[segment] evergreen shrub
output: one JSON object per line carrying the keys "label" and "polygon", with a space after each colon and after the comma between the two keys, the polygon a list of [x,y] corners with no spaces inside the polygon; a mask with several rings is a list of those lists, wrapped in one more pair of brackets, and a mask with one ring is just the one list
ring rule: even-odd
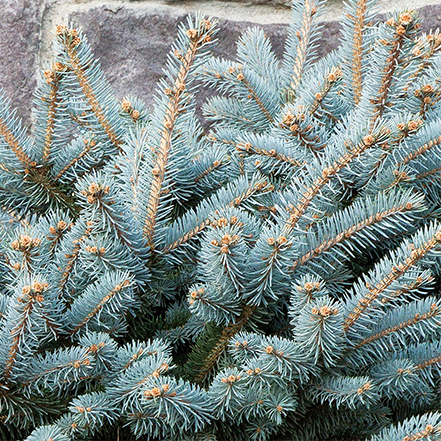
{"label": "evergreen shrub", "polygon": [[[343,17],[341,47],[318,61],[314,50],[320,32],[321,0],[295,1],[283,58],[279,61],[262,29],[248,28],[238,41],[237,62],[214,58],[208,53],[216,38],[216,22],[197,14],[181,24],[151,111],[136,97],[116,100],[82,31],[63,25],[56,26],[51,67],[43,71],[35,96],[33,132],[28,136],[4,95],[0,99],[0,373],[1,438],[32,441],[119,440],[229,441],[234,440],[335,440],[408,441],[441,439],[441,299],[439,293],[441,249],[441,35],[421,35],[417,13],[410,9],[390,15],[386,22],[374,23],[374,0],[349,0]],[[203,108],[206,124],[197,117],[195,95],[202,82],[214,92]]]}

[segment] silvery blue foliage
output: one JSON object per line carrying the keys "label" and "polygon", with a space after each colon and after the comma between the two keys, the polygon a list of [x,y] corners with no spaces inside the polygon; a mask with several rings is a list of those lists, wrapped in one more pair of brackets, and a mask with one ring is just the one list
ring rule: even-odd
{"label": "silvery blue foliage", "polygon": [[[28,136],[4,95],[0,95],[0,414],[2,439],[69,441],[88,439],[207,441],[295,439],[301,441],[356,439],[411,441],[440,439],[441,307],[439,295],[441,244],[441,182],[440,35],[421,35],[416,11],[408,10],[391,14],[384,23],[373,23],[376,0],[350,0],[345,7],[340,48],[317,61],[316,50],[324,1],[300,0],[293,3],[293,20],[281,60],[276,56],[266,35],[258,27],[245,30],[240,38],[235,62],[208,55],[217,33],[216,22],[198,14],[181,24],[150,110],[136,96],[117,101],[83,32],[63,25],[56,26],[53,65],[43,72],[34,100],[35,131]],[[203,107],[205,122],[198,117],[195,96],[201,83],[216,90]]]}

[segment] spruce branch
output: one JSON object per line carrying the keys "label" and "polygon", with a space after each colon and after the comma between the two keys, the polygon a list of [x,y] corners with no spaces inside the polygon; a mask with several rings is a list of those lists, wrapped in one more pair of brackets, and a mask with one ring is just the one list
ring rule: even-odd
{"label": "spruce branch", "polygon": [[[430,230],[423,232],[426,234],[423,241],[416,235],[414,237],[417,242],[416,244],[411,243],[407,246],[410,251],[406,257],[402,255],[400,260],[395,261],[391,267],[390,272],[386,274],[372,286],[367,281],[367,291],[365,295],[359,299],[356,305],[347,315],[344,322],[343,328],[346,333],[372,305],[381,296],[386,292],[391,285],[412,268],[429,253],[437,248],[441,239],[441,232],[438,226],[433,226]],[[392,298],[401,293],[401,289],[396,292],[385,296],[380,300],[386,304]],[[423,281],[417,280],[420,284]],[[398,257],[399,250],[397,251]]]}
{"label": "spruce branch", "polygon": [[84,139],[84,140],[85,147],[80,152],[77,156],[70,160],[70,162],[65,165],[56,175],[54,178],[55,181],[60,180],[66,173],[68,171],[89,154],[89,153],[96,145],[96,141],[92,139],[90,140]]}
{"label": "spruce branch", "polygon": [[292,231],[297,223],[300,219],[313,200],[319,193],[322,188],[334,177],[342,170],[369,148],[384,142],[385,135],[388,136],[389,132],[385,130],[381,131],[378,131],[378,133],[366,135],[361,142],[347,150],[349,151],[328,166],[321,170],[321,175],[313,182],[312,186],[305,191],[296,206],[290,209],[291,214],[286,223],[286,228],[288,232]]}
{"label": "spruce branch", "polygon": [[[231,88],[236,96],[246,98],[255,104],[259,113],[255,115],[261,121],[263,126],[269,127],[273,124],[275,116],[279,110],[280,100],[278,91],[280,82],[278,63],[277,58],[271,47],[270,41],[261,29],[255,28],[251,28],[244,33],[239,40],[237,46],[237,57],[239,64],[233,66],[228,70],[228,74],[231,73],[234,82],[239,81],[238,85]],[[245,88],[242,93],[241,88],[242,84]]]}
{"label": "spruce branch", "polygon": [[100,278],[96,283],[92,285],[73,302],[66,318],[67,320],[66,327],[70,335],[77,333],[83,328],[89,326],[91,321],[95,322],[94,326],[105,330],[109,328],[103,320],[107,314],[110,315],[107,322],[114,323],[109,318],[116,320],[136,308],[136,302],[133,295],[132,279],[127,273],[117,272],[109,272]]}
{"label": "spruce branch", "polygon": [[22,386],[25,390],[30,387],[34,388],[38,391],[47,388],[55,392],[59,392],[78,387],[83,383],[93,377],[93,372],[95,361],[93,354],[86,348],[75,346],[70,348],[57,350],[44,356],[38,354],[31,360],[29,365],[24,369]]}
{"label": "spruce branch", "polygon": [[[385,38],[378,42],[386,47],[380,57],[384,58],[384,64],[380,82],[375,85],[375,96],[370,98],[374,106],[370,120],[371,127],[374,127],[375,123],[383,114],[388,105],[388,98],[392,88],[392,84],[396,70],[402,63],[403,54],[407,52],[403,49],[409,39],[415,35],[420,25],[416,20],[416,14],[412,11],[406,11],[399,15],[396,20],[393,16],[385,23]],[[383,48],[377,51],[383,51]]]}
{"label": "spruce branch", "polygon": [[[15,303],[8,311],[8,324],[1,331],[4,344],[2,350],[3,366],[3,378],[8,381],[15,366],[24,356],[31,354],[37,349],[41,341],[48,338],[47,334],[49,330],[57,330],[58,326],[47,314],[45,310],[46,302],[46,298],[51,295],[48,291],[48,283],[40,280],[39,276],[29,275],[22,279],[14,291],[16,298]],[[50,310],[50,314],[55,312]]]}
{"label": "spruce branch", "polygon": [[30,190],[35,190],[35,195],[39,204],[35,205],[43,205],[49,204],[69,211],[72,215],[76,215],[78,211],[75,200],[72,196],[68,189],[60,185],[51,178],[48,167],[46,166],[33,166],[32,163],[30,168],[25,170],[25,174],[24,181],[30,184]]}
{"label": "spruce branch", "polygon": [[50,92],[48,97],[43,97],[40,99],[44,98],[48,105],[47,116],[47,120],[44,139],[44,145],[43,149],[42,158],[43,163],[47,163],[50,157],[53,138],[55,130],[55,126],[57,113],[57,107],[59,99],[59,79],[57,73],[50,70],[44,72],[46,77],[47,77],[47,81],[50,87]]}
{"label": "spruce branch", "polygon": [[[314,247],[293,262],[288,271],[294,271],[300,266],[304,265],[313,259],[324,255],[331,249],[336,246],[345,250],[345,242],[347,241],[351,242],[351,246],[346,249],[352,253],[358,249],[358,243],[363,241],[362,236],[369,237],[369,241],[373,240],[376,234],[380,233],[381,237],[385,237],[386,233],[382,231],[380,224],[384,221],[390,221],[394,226],[403,225],[403,230],[408,228],[410,224],[407,220],[415,209],[415,216],[424,208],[421,204],[421,197],[407,193],[398,195],[391,192],[386,197],[380,193],[376,198],[369,198],[365,201],[359,200],[344,211],[339,213],[340,216],[333,216],[328,219],[329,224],[324,228],[329,234],[333,229],[331,225],[335,223],[338,225],[336,234],[321,242],[315,243]],[[363,212],[365,216],[363,219],[350,225],[347,225],[347,219],[356,220],[358,216],[357,214]],[[393,234],[394,229],[390,229],[388,233]],[[338,258],[341,259],[343,255],[339,254]],[[346,217],[345,214],[352,213]],[[320,225],[320,232],[323,231]]]}
{"label": "spruce branch", "polygon": [[57,38],[64,47],[68,56],[70,67],[77,78],[79,84],[90,106],[91,110],[102,127],[105,133],[116,148],[121,152],[122,150],[121,146],[122,142],[121,138],[112,126],[96,95],[86,72],[86,67],[81,61],[78,51],[80,45],[85,44],[81,41],[82,35],[79,36],[78,31],[74,29],[70,30],[62,26],[57,26]]}
{"label": "spruce branch", "polygon": [[188,77],[198,51],[211,39],[212,30],[211,25],[208,21],[200,21],[198,29],[190,29],[186,32],[189,38],[187,52],[183,55],[178,51],[175,55],[178,59],[180,63],[179,71],[174,82],[173,89],[167,90],[169,98],[163,119],[159,145],[155,157],[155,165],[152,171],[153,176],[148,199],[147,215],[144,225],[144,235],[148,247],[153,251],[155,247],[153,240],[155,230],[157,214],[160,202],[160,197],[165,176],[170,152],[173,132],[179,112],[182,98],[187,87]]}
{"label": "spruce branch", "polygon": [[287,49],[284,59],[284,68],[289,79],[289,89],[286,90],[288,101],[291,101],[300,82],[305,69],[309,60],[307,55],[310,55],[311,47],[315,39],[315,29],[318,9],[322,4],[314,0],[305,0],[292,3],[294,23],[291,27],[288,39]]}
{"label": "spruce branch", "polygon": [[366,11],[366,0],[361,0],[357,3],[356,10],[356,17],[348,16],[354,23],[354,31],[352,63],[354,72],[352,81],[354,93],[354,101],[356,105],[359,102],[362,88],[362,60],[363,38],[363,28]]}
{"label": "spruce branch", "polygon": [[7,381],[11,373],[11,371],[16,361],[16,357],[19,350],[21,341],[23,340],[24,334],[29,328],[29,317],[32,312],[34,308],[34,304],[35,300],[30,296],[27,303],[24,307],[22,311],[22,316],[21,318],[11,332],[12,336],[12,340],[4,368],[3,376]]}
{"label": "spruce branch", "polygon": [[317,156],[326,146],[326,144],[316,132],[314,129],[314,124],[303,123],[302,119],[304,114],[302,112],[300,115],[300,120],[296,118],[291,121],[288,119],[290,125],[289,126],[290,134],[293,138],[297,138],[301,146],[311,150]]}
{"label": "spruce branch", "polygon": [[245,76],[242,72],[237,75],[238,82],[239,80],[245,87],[249,95],[249,97],[255,101],[259,108],[265,116],[269,122],[269,123],[273,123],[274,121],[272,116],[268,109],[267,109],[262,101],[252,86],[250,82]]}
{"label": "spruce branch", "polygon": [[351,409],[359,407],[369,407],[378,401],[379,396],[375,386],[369,377],[329,377],[323,379],[321,384],[314,384],[311,393],[314,399],[323,403],[325,402],[334,403],[338,408],[343,405]]}
{"label": "spruce branch", "polygon": [[415,46],[414,53],[415,55],[419,56],[420,60],[419,66],[415,72],[412,76],[414,78],[419,78],[424,71],[432,66],[434,62],[433,57],[440,51],[441,47],[441,37],[438,30],[434,34],[430,34],[421,36],[418,40]]}
{"label": "spruce branch", "polygon": [[197,176],[194,178],[194,182],[197,183],[204,179],[204,178],[215,170],[220,168],[223,165],[221,161],[217,160],[215,160],[212,164],[201,173]]}
{"label": "spruce branch", "polygon": [[236,334],[241,331],[250,318],[256,308],[252,306],[245,306],[240,315],[233,323],[224,328],[218,342],[211,351],[209,355],[205,359],[203,365],[193,380],[200,385],[210,373],[216,364],[221,355],[227,347],[230,340]]}
{"label": "spruce branch", "polygon": [[249,142],[240,142],[236,144],[236,149],[239,151],[243,151],[250,155],[258,155],[266,157],[274,158],[279,161],[284,162],[290,165],[297,167],[301,167],[303,165],[299,161],[283,153],[280,153],[273,149],[270,150],[254,146]]}
{"label": "spruce branch", "polygon": [[415,150],[411,151],[411,153],[407,152],[407,155],[402,158],[397,164],[397,168],[401,166],[406,165],[432,149],[437,148],[437,146],[441,144],[441,135],[439,135],[432,139],[431,139],[423,144],[418,146]]}
{"label": "spruce branch", "polygon": [[441,171],[441,167],[437,167],[419,174],[415,176],[415,180],[426,180],[428,177],[433,183],[440,172]]}
{"label": "spruce branch", "polygon": [[420,416],[414,416],[406,419],[399,423],[381,430],[379,434],[372,437],[372,441],[388,441],[390,440],[415,441],[433,438],[437,438],[441,432],[440,415],[437,411],[432,413],[428,413]]}
{"label": "spruce branch", "polygon": [[441,355],[437,355],[416,365],[416,369],[418,370],[422,370],[430,367],[441,362]]}
{"label": "spruce branch", "polygon": [[[181,218],[175,221],[169,232],[174,235],[167,239],[168,244],[159,252],[166,254],[171,252],[192,239],[211,225],[217,224],[217,220],[211,219],[212,213],[218,211],[223,207],[238,207],[245,203],[257,195],[273,190],[273,186],[266,181],[259,179],[254,179],[249,182],[248,179],[240,179],[221,189],[217,193],[203,201],[194,211],[190,211]],[[196,224],[192,229],[188,229],[188,225]],[[201,222],[200,219],[207,218]]]}
{"label": "spruce branch", "polygon": [[21,163],[23,167],[27,168],[29,166],[33,165],[34,163],[25,151],[19,141],[14,134],[10,129],[4,117],[0,116],[0,135]]}
{"label": "spruce branch", "polygon": [[[311,116],[314,116],[322,108],[323,103],[332,90],[334,88],[338,85],[339,81],[342,77],[342,69],[338,66],[333,66],[330,70],[325,77],[323,84],[321,84],[321,88],[314,94],[314,98],[313,102],[309,105],[308,110]],[[327,116],[333,118],[332,114],[326,113]]]}
{"label": "spruce branch", "polygon": [[[439,317],[441,314],[441,307],[434,301],[430,304],[425,305],[426,309],[420,312],[415,312],[410,318],[395,325],[377,332],[359,342],[354,346],[354,350],[373,343],[385,338],[389,339],[394,334],[411,334],[411,328],[417,328],[421,329],[421,325],[427,321],[427,328],[431,327],[430,323],[432,323],[436,326],[440,321]],[[416,304],[408,304],[406,309],[411,309],[415,308]],[[391,323],[392,316],[388,321],[386,318],[386,322]]]}
{"label": "spruce branch", "polygon": [[369,38],[366,31],[373,14],[376,1],[368,0],[360,0],[348,3],[345,7],[346,12],[342,20],[344,40],[342,49],[346,55],[343,68],[345,75],[345,82],[350,92],[350,98],[356,106],[360,101],[363,85],[363,63],[366,58],[366,49]]}
{"label": "spruce branch", "polygon": [[82,230],[78,231],[78,237],[75,231],[71,232],[74,233],[67,236],[66,240],[70,240],[71,244],[71,248],[69,253],[65,253],[65,259],[64,266],[59,268],[61,273],[58,288],[61,294],[64,291],[69,279],[72,275],[76,263],[79,257],[82,241],[83,243],[92,232],[93,228],[93,221],[89,221],[84,225]]}

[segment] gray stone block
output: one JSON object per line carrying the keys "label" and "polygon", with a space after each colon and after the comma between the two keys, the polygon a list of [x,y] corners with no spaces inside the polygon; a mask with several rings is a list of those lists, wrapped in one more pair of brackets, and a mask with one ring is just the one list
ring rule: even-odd
{"label": "gray stone block", "polygon": [[104,6],[97,6],[84,11],[72,12],[67,19],[76,26],[82,28],[92,46],[95,57],[100,59],[102,68],[118,98],[122,98],[126,94],[134,95],[144,100],[149,105],[153,103],[152,96],[156,83],[163,74],[166,58],[177,32],[179,22],[185,18],[185,14],[171,9],[165,12],[154,8],[129,8],[124,6],[110,9]]}
{"label": "gray stone block", "polygon": [[[162,75],[167,54],[175,37],[179,22],[186,18],[186,11],[180,7],[179,1],[169,1],[167,5],[160,5],[147,2],[131,2],[93,5],[86,2],[67,0],[65,9],[61,1],[45,0],[0,0],[2,11],[0,18],[0,84],[18,109],[19,115],[29,120],[32,94],[36,84],[35,80],[39,49],[46,46],[40,44],[41,29],[48,26],[48,21],[42,22],[43,8],[50,12],[56,6],[65,18],[84,29],[96,55],[101,61],[102,67],[118,98],[131,94],[144,99],[150,107],[153,103],[153,94],[156,84]],[[250,22],[220,19],[219,24],[218,43],[213,49],[213,55],[234,59],[236,52],[236,40],[246,28],[255,24]],[[324,24],[322,37],[318,46],[319,56],[324,55],[338,46],[340,27],[339,22],[329,21]],[[287,24],[263,24],[262,27],[271,40],[275,52],[281,57],[287,32]],[[421,24],[424,31],[437,28],[441,20],[441,5],[424,6],[420,10]],[[264,3],[271,4],[282,3],[286,0],[260,0]],[[200,104],[209,94],[205,91],[199,97]]]}
{"label": "gray stone block", "polygon": [[435,30],[441,27],[441,3],[436,5],[432,5],[419,9],[419,15],[423,32],[430,32]]}
{"label": "gray stone block", "polygon": [[[93,48],[95,54],[101,61],[102,67],[118,98],[122,98],[125,94],[132,94],[142,99],[149,105],[153,105],[153,93],[157,82],[161,77],[167,54],[176,35],[179,22],[185,18],[186,13],[177,8],[166,12],[153,8],[132,8],[121,5],[117,8],[110,9],[104,6],[93,7],[87,10],[72,12],[69,16],[69,21],[83,28]],[[211,52],[216,56],[232,59],[236,56],[236,40],[246,28],[256,24],[249,22],[243,22],[220,19],[219,24],[218,40]],[[266,24],[261,26],[269,38],[277,55],[282,55],[287,32],[287,24]],[[324,55],[337,46],[340,26],[333,21],[324,24],[323,36],[318,47],[319,54]],[[198,97],[200,103],[208,96],[207,90]]]}
{"label": "gray stone block", "polygon": [[36,65],[40,41],[41,6],[39,0],[1,0],[0,29],[0,85],[8,96],[12,99],[13,105],[17,107],[18,114],[25,119],[29,118],[32,101],[32,96],[36,83],[35,79]]}

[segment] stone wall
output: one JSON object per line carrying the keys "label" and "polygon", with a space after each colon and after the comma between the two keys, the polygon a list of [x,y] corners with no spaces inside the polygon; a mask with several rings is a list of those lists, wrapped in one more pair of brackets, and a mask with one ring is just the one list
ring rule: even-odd
{"label": "stone wall", "polygon": [[[161,76],[165,60],[179,23],[189,13],[201,10],[208,15],[218,18],[221,30],[218,34],[219,41],[213,51],[216,55],[228,58],[235,58],[235,42],[240,34],[246,27],[256,25],[263,27],[278,55],[282,51],[290,16],[290,0],[208,1],[198,0],[138,1],[100,0],[0,0],[0,85],[11,99],[20,116],[29,121],[32,96],[40,69],[50,65],[52,32],[56,24],[67,23],[82,27],[86,33],[118,98],[128,94],[136,95],[152,104],[152,92],[156,83]],[[324,27],[318,50],[320,54],[325,54],[338,45],[339,33],[338,17],[342,14],[342,3],[338,0],[328,0],[328,6],[323,15]],[[435,30],[441,23],[441,0],[418,0],[417,5],[412,1],[412,7],[419,9],[423,31]],[[384,13],[396,8],[403,8],[407,2],[401,0],[380,0],[379,12]]]}

